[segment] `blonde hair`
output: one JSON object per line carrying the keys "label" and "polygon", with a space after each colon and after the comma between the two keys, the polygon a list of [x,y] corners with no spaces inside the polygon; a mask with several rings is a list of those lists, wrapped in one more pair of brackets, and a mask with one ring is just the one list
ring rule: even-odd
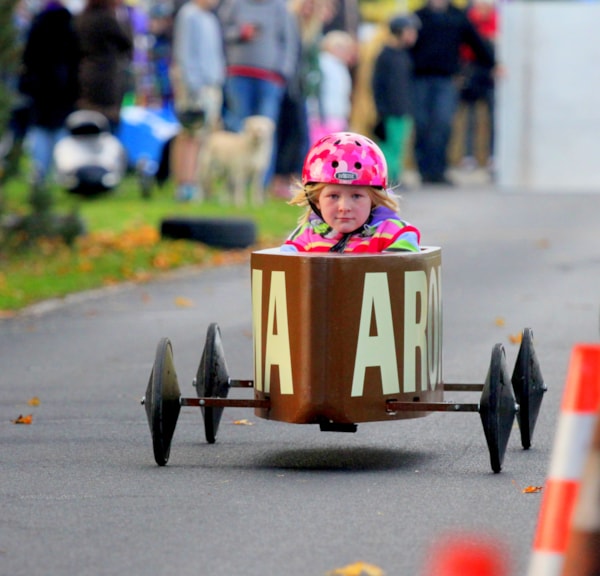
{"label": "blonde hair", "polygon": [[[300,216],[298,223],[303,224],[307,222],[313,209],[311,205],[316,205],[321,193],[328,183],[314,183],[303,185],[298,180],[294,185],[292,189],[295,193],[288,203],[290,205],[307,207],[306,211]],[[394,197],[390,195],[388,190],[370,186],[366,186],[366,188],[372,203],[372,209],[378,206],[382,205],[396,212],[399,212],[399,206]]]}
{"label": "blonde hair", "polygon": [[353,37],[349,33],[339,30],[331,30],[321,39],[321,49],[329,51],[338,51],[340,50],[346,52],[353,51],[355,47],[355,42]]}

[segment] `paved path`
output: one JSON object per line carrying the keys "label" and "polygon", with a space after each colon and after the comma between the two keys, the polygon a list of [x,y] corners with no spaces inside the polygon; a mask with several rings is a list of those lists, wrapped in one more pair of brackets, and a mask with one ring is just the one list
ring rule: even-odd
{"label": "paved path", "polygon": [[[248,266],[182,272],[148,285],[128,286],[70,298],[58,305],[46,304],[0,324],[0,574],[23,575],[177,574],[322,576],[329,570],[361,560],[380,566],[389,575],[417,575],[431,544],[447,532],[465,529],[493,534],[512,557],[516,575],[526,571],[541,495],[521,493],[524,486],[544,484],[570,351],[575,342],[599,340],[600,272],[600,195],[502,193],[479,185],[450,189],[416,189],[403,194],[403,214],[423,230],[423,243],[443,247],[444,379],[451,382],[481,382],[485,377],[494,343],[505,345],[509,366],[514,364],[517,348],[510,339],[526,326],[534,330],[537,353],[548,387],[530,451],[521,450],[516,431],[512,434],[502,474],[491,474],[479,417],[460,414],[438,414],[414,421],[360,425],[357,434],[322,434],[313,428],[260,420],[244,409],[226,411],[217,444],[209,446],[204,441],[197,409],[182,410],[167,468],[155,467],[145,414],[139,403],[147,382],[159,337],[171,337],[182,393],[192,395],[191,381],[197,368],[209,322],[220,324],[231,376],[252,378],[250,293]],[[34,415],[30,427],[11,423],[19,413]],[[34,408],[25,402],[36,395],[42,403]],[[233,425],[235,419],[248,419],[253,426]]]}

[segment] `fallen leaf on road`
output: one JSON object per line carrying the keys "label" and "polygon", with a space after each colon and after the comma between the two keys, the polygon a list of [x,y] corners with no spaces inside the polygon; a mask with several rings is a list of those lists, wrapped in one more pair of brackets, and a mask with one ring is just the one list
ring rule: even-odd
{"label": "fallen leaf on road", "polygon": [[509,335],[509,341],[513,344],[520,344],[522,340],[522,333],[517,333],[519,334],[513,334]]}
{"label": "fallen leaf on road", "polygon": [[359,562],[327,572],[327,576],[384,576],[385,574],[382,569],[374,565],[363,562]]}
{"label": "fallen leaf on road", "polygon": [[245,425],[249,426],[253,425],[253,423],[246,419],[244,419],[234,420],[233,424],[238,425]]}
{"label": "fallen leaf on road", "polygon": [[504,318],[500,317],[496,317],[495,322],[496,326],[501,327],[505,326],[505,322]]}
{"label": "fallen leaf on road", "polygon": [[40,405],[40,401],[39,397],[35,396],[26,401],[29,406],[38,406]]}
{"label": "fallen leaf on road", "polygon": [[32,422],[32,415],[28,415],[24,416],[23,415],[19,415],[19,417],[12,422],[15,424],[31,424]]}
{"label": "fallen leaf on road", "polygon": [[192,307],[195,305],[194,301],[188,298],[182,297],[177,297],[176,299],[175,297],[175,302],[176,306],[181,307]]}
{"label": "fallen leaf on road", "polygon": [[542,487],[540,486],[528,486],[521,491],[524,493],[538,493],[542,491]]}

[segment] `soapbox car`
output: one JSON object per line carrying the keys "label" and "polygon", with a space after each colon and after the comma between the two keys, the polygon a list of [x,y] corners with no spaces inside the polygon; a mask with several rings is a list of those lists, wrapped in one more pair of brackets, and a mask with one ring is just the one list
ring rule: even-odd
{"label": "soapbox car", "polygon": [[[355,432],[358,423],[423,417],[432,412],[478,412],[483,426],[493,472],[500,472],[515,416],[518,420],[523,449],[529,448],[545,388],[533,344],[533,334],[529,328],[524,329],[512,379],[508,374],[503,344],[494,345],[485,382],[470,384],[447,383],[442,380],[442,309],[441,248],[425,247],[418,253],[357,254],[283,253],[276,249],[254,251],[251,256],[252,313],[254,357],[254,380],[236,380],[229,377],[220,330],[216,322],[209,326],[194,385],[198,397],[182,398],[174,365],[172,345],[168,338],[160,339],[143,401],[146,410],[156,464],[166,465],[181,406],[200,406],[207,443],[214,443],[224,407],[253,407],[256,417],[298,424],[318,424],[322,431]],[[481,392],[479,403],[463,403],[443,398],[446,392]],[[253,398],[229,398],[229,390],[233,388],[254,388]]]}

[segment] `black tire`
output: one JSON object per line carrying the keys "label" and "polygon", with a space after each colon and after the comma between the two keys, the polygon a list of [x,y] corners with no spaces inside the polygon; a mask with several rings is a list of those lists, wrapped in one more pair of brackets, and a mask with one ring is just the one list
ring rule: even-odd
{"label": "black tire", "polygon": [[153,450],[156,463],[160,466],[165,466],[169,458],[171,444],[180,409],[180,392],[174,367],[172,346],[168,338],[163,338],[159,341],[156,352],[155,361],[150,376],[144,399],[144,403],[152,438]]}
{"label": "black tire", "polygon": [[535,426],[544,394],[546,389],[533,344],[533,331],[529,328],[525,328],[522,333],[522,338],[511,381],[516,400],[520,407],[517,417],[520,430],[522,447],[526,450],[530,448]]}
{"label": "black tire", "polygon": [[210,246],[227,249],[246,248],[256,243],[257,235],[255,223],[251,220],[239,219],[216,219],[192,217],[174,217],[161,220],[161,237],[190,240],[204,243]]}
{"label": "black tire", "polygon": [[[198,398],[227,398],[229,390],[229,376],[224,354],[220,330],[217,323],[211,323],[208,328],[203,352],[196,376],[195,382]],[[201,407],[204,423],[206,441],[211,445],[215,441],[224,408],[210,407]]]}
{"label": "black tire", "polygon": [[517,409],[506,367],[505,351],[501,344],[497,344],[493,347],[490,365],[480,400],[480,407],[479,411],[489,451],[491,467],[494,473],[499,473],[502,468],[503,461]]}

